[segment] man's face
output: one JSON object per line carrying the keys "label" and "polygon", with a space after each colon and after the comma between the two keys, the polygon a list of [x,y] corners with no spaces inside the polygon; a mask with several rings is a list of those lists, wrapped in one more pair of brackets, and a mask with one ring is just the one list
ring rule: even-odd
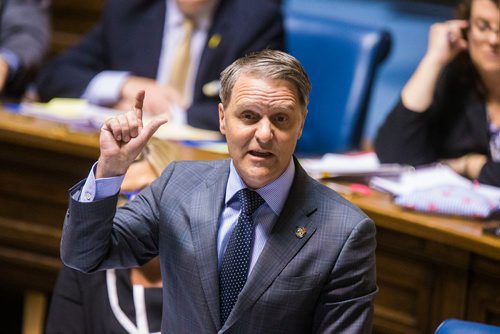
{"label": "man's face", "polygon": [[276,179],[283,173],[290,163],[297,141],[301,136],[305,117],[295,88],[292,83],[284,80],[264,80],[241,73],[232,90],[231,98],[226,107],[219,103],[220,131],[226,136],[229,152],[238,173],[249,188],[255,189],[263,187]]}
{"label": "man's face", "polygon": [[218,0],[176,0],[177,5],[181,12],[185,15],[189,17],[193,17],[197,16],[200,12],[214,5]]}

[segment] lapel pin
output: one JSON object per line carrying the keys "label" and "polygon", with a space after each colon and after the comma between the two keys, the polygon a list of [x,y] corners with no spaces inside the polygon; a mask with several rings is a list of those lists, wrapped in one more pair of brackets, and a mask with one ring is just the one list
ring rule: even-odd
{"label": "lapel pin", "polygon": [[295,234],[297,238],[301,238],[300,239],[304,237],[307,232],[307,228],[305,227],[297,227],[295,231]]}
{"label": "lapel pin", "polygon": [[213,34],[210,38],[208,42],[208,46],[210,49],[214,49],[217,48],[221,40],[221,35],[219,34]]}

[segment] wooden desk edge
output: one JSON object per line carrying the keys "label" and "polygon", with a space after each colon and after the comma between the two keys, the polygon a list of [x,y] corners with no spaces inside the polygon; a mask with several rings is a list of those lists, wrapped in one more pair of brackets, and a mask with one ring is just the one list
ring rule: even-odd
{"label": "wooden desk edge", "polygon": [[[440,216],[407,211],[391,203],[383,203],[389,208],[376,205],[381,203],[381,199],[377,197],[387,195],[375,192],[375,196],[371,197],[364,197],[348,196],[347,198],[361,209],[370,217],[374,220],[377,226],[398,232],[404,233],[430,240],[497,260],[500,260],[500,239],[490,236],[482,234],[482,227],[486,224],[500,224],[498,221],[492,221],[468,220],[464,218],[457,218],[449,216]],[[368,203],[372,197],[373,203]]]}

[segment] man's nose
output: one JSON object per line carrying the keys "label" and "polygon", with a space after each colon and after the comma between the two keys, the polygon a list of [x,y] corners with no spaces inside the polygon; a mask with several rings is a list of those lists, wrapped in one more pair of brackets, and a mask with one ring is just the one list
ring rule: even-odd
{"label": "man's nose", "polygon": [[257,129],[255,135],[256,138],[261,142],[269,142],[273,137],[273,128],[272,124],[268,119],[264,118],[263,118],[258,122],[257,127]]}

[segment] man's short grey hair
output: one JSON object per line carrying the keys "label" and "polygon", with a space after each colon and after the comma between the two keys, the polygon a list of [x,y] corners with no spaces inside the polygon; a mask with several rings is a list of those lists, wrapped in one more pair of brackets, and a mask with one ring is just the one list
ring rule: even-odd
{"label": "man's short grey hair", "polygon": [[267,49],[262,51],[256,52],[236,60],[221,73],[221,85],[220,98],[223,105],[227,107],[231,98],[232,89],[241,74],[253,76],[259,79],[280,80],[285,80],[293,84],[296,88],[300,103],[301,103],[305,113],[309,100],[309,95],[311,88],[311,84],[308,76],[303,67],[297,59],[287,53],[280,51]]}

